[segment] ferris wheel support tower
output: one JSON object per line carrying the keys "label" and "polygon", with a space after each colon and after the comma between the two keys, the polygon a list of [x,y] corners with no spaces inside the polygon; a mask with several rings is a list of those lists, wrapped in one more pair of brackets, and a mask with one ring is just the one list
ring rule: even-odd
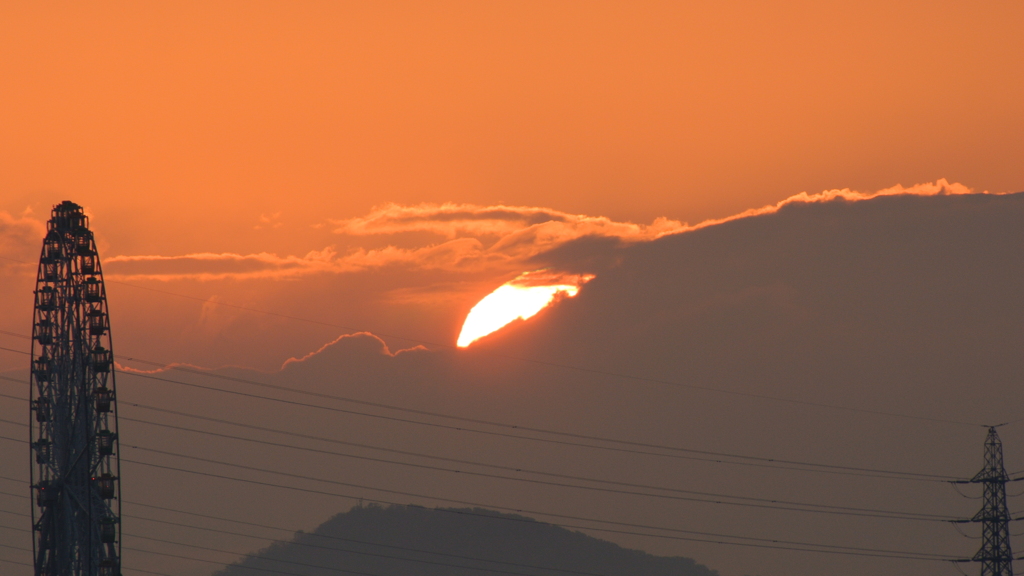
{"label": "ferris wheel support tower", "polygon": [[35,576],[120,576],[121,556],[120,469],[116,401],[109,316],[103,278],[94,238],[81,207],[67,200],[53,208],[39,264],[35,294],[30,392],[30,429],[33,506],[32,523]]}

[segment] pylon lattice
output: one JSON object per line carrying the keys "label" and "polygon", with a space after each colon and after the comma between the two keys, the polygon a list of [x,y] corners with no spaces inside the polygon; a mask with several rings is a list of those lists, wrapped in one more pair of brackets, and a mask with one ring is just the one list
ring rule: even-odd
{"label": "pylon lattice", "polygon": [[1010,540],[1009,525],[1011,518],[1007,507],[1005,486],[1009,479],[1004,467],[1002,445],[995,427],[990,427],[985,442],[985,463],[983,468],[970,480],[963,483],[983,484],[983,507],[968,522],[982,523],[982,545],[971,560],[981,564],[981,576],[1013,576],[1013,557]]}

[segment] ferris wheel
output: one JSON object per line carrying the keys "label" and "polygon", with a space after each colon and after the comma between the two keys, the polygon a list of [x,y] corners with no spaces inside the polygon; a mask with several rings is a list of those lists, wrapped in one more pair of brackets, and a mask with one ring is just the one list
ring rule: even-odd
{"label": "ferris wheel", "polygon": [[30,386],[30,426],[32,486],[34,498],[32,521],[35,576],[120,576],[121,549],[120,468],[115,385],[109,315],[101,268],[94,238],[81,207],[67,200],[53,208],[41,254],[36,282]]}

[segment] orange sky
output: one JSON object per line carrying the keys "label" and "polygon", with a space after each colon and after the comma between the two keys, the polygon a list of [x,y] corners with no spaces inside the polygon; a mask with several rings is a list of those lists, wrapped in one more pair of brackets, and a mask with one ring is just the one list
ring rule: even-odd
{"label": "orange sky", "polygon": [[[692,222],[780,200],[794,193],[846,187],[870,190],[943,178],[994,191],[1024,190],[1018,163],[1024,140],[1024,38],[1018,33],[1024,10],[1020,3],[883,2],[766,4],[737,2],[687,3],[528,2],[390,3],[178,2],[166,5],[109,2],[102,5],[3,3],[0,19],[0,209],[15,213],[30,205],[40,213],[65,196],[91,208],[118,254],[212,251],[304,253],[309,248],[309,225],[331,218],[360,217],[382,201],[511,203],[645,222],[661,216]],[[278,214],[282,228],[254,231],[260,216]]]}
{"label": "orange sky", "polygon": [[[109,272],[130,276],[152,272],[180,280],[152,285],[201,299],[168,304],[165,297],[112,285],[118,333],[143,343],[154,328],[181,337],[174,360],[215,361],[194,356],[196,331],[218,339],[237,316],[202,300],[229,302],[305,316],[327,314],[344,325],[452,343],[467,311],[483,295],[531,267],[527,260],[569,238],[592,234],[640,240],[709,218],[725,217],[806,191],[846,188],[868,191],[947,178],[979,191],[1024,190],[1018,155],[1024,148],[1024,41],[1015,28],[1024,18],[1021,4],[860,3],[830,8],[812,2],[770,6],[752,3],[430,3],[179,3],[164,5],[0,5],[0,213],[5,219],[2,255],[33,262],[38,254],[38,230],[53,204],[69,198],[87,207]],[[233,361],[249,365],[307,352],[338,334],[332,331],[286,340],[295,348],[245,359],[242,340]],[[259,279],[262,268],[342,271],[338,279],[315,277],[300,284]],[[29,304],[14,297],[28,288],[10,281],[4,292],[12,295],[0,316],[6,324],[26,317]],[[496,204],[512,207],[505,216],[487,216]],[[402,221],[417,214],[428,224]]]}

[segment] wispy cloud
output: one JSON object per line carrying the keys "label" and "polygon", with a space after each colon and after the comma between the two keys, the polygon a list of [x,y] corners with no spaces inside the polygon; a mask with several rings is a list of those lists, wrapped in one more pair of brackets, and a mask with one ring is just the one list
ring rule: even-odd
{"label": "wispy cloud", "polygon": [[425,346],[419,345],[392,352],[385,341],[378,336],[368,332],[357,332],[350,334],[344,334],[325,344],[318,349],[301,357],[291,357],[282,363],[281,370],[287,369],[291,365],[300,365],[314,359],[326,351],[344,341],[360,343],[369,350],[374,350],[382,356],[395,357],[401,354],[428,350]]}
{"label": "wispy cloud", "polygon": [[683,229],[683,223],[662,218],[649,225],[616,222],[604,217],[574,215],[541,208],[444,204],[411,206],[388,204],[361,218],[333,222],[337,233],[356,236],[397,234],[407,232],[433,232],[446,240],[412,248],[386,247],[378,249],[355,249],[341,255],[334,247],[310,252],[303,257],[271,254],[202,253],[173,256],[150,255],[118,256],[106,259],[106,266],[112,277],[123,280],[153,279],[158,280],[285,279],[320,273],[351,273],[387,267],[454,272],[520,271],[529,258],[584,236],[613,237],[625,242],[644,241]]}
{"label": "wispy cloud", "polygon": [[109,276],[122,280],[200,280],[292,279],[315,274],[344,274],[386,268],[441,271],[453,273],[475,273],[491,271],[504,274],[529,269],[535,257],[582,238],[612,238],[624,243],[651,241],[666,235],[682,233],[738,219],[776,212],[789,204],[865,200],[881,196],[904,195],[925,196],[974,193],[969,187],[941,179],[935,182],[906,187],[898,186],[868,193],[844,189],[830,190],[815,194],[800,193],[775,204],[753,209],[725,218],[709,220],[692,225],[661,217],[646,225],[614,221],[606,217],[572,214],[546,208],[521,206],[457,204],[382,205],[363,217],[330,221],[335,233],[351,237],[386,236],[413,232],[435,234],[440,241],[409,248],[390,246],[378,249],[357,248],[341,254],[332,246],[300,256],[281,256],[274,254],[199,253],[176,256],[146,255],[110,257],[105,260]]}
{"label": "wispy cloud", "polygon": [[158,280],[176,280],[189,279],[200,280],[276,278],[287,278],[319,272],[340,272],[335,251],[331,247],[321,251],[312,251],[303,256],[280,256],[270,253],[241,254],[233,253],[198,253],[175,256],[149,255],[115,256],[106,258],[104,262],[109,277],[121,280],[153,279]]}
{"label": "wispy cloud", "polygon": [[[849,201],[860,201],[885,196],[911,195],[919,196],[959,195],[974,194],[974,190],[960,183],[949,183],[946,179],[942,178],[933,183],[925,183],[907,187],[899,185],[873,192],[868,193],[856,191],[849,189],[833,189],[814,194],[803,192],[792,196],[775,204],[745,211],[741,213],[724,218],[707,220],[692,226],[686,226],[683,232],[715,225],[734,220],[776,212],[788,205],[804,203],[820,203],[840,200]],[[978,194],[993,194],[987,191]]]}
{"label": "wispy cloud", "polygon": [[21,269],[25,271],[34,270],[36,266],[46,229],[44,222],[32,217],[30,210],[26,210],[22,215],[16,216],[4,211],[0,211],[0,258],[0,270],[6,269],[10,270]]}
{"label": "wispy cloud", "polygon": [[454,238],[465,235],[477,237],[503,237],[528,231],[538,231],[533,236],[554,238],[577,237],[588,235],[600,235],[648,240],[677,230],[682,226],[680,222],[659,217],[650,225],[616,222],[608,218],[565,213],[547,208],[503,205],[487,206],[468,204],[423,204],[408,206],[389,203],[373,209],[367,216],[343,220],[332,220],[336,233],[358,236],[395,234],[406,232],[430,232],[448,238]]}

